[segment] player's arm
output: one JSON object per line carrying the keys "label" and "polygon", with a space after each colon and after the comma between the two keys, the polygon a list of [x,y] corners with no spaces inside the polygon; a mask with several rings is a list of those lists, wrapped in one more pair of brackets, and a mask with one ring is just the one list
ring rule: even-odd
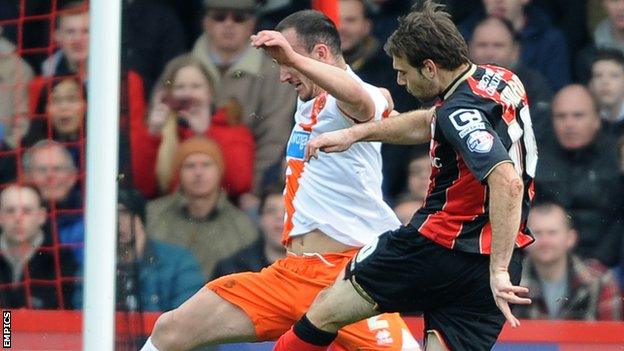
{"label": "player's arm", "polygon": [[490,259],[490,283],[496,304],[514,328],[520,324],[516,317],[511,313],[508,303],[521,304],[531,303],[530,299],[520,297],[515,294],[523,294],[528,292],[528,288],[513,285],[510,281],[508,268],[514,248],[516,237],[520,226],[523,191],[523,184],[511,162],[504,162],[495,166],[487,178],[487,182],[489,189],[489,213],[492,230],[492,243]]}
{"label": "player's arm", "polygon": [[375,114],[375,105],[373,99],[363,86],[352,77],[345,70],[296,53],[280,32],[274,31],[261,31],[256,35],[252,36],[252,45],[263,48],[282,65],[289,66],[297,70],[338,100],[338,107],[348,116],[356,121],[364,122],[372,119]]}
{"label": "player's arm", "polygon": [[434,113],[433,108],[429,110],[417,110],[404,113],[379,121],[359,124],[349,128],[325,133],[309,141],[306,148],[306,154],[305,159],[308,160],[312,157],[317,157],[317,151],[329,152],[341,152],[346,150],[354,143],[360,141],[378,141],[395,144],[421,144],[429,141],[431,137],[431,121]]}

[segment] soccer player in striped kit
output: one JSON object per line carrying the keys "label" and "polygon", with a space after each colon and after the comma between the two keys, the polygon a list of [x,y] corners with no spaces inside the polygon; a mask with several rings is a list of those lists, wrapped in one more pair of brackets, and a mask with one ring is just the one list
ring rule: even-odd
{"label": "soccer player in striped kit", "polygon": [[308,142],[307,158],[348,151],[362,141],[382,141],[396,143],[430,143],[430,158],[433,165],[430,186],[424,204],[414,215],[409,224],[383,234],[375,241],[361,249],[348,267],[344,278],[320,294],[304,317],[288,332],[278,340],[275,351],[325,351],[339,327],[384,312],[420,312],[424,313],[426,350],[488,350],[492,348],[506,319],[515,327],[520,324],[511,312],[509,304],[529,304],[531,299],[521,296],[529,290],[518,285],[521,277],[523,249],[534,241],[526,225],[529,207],[534,194],[533,180],[537,163],[537,151],[531,123],[528,101],[523,85],[515,74],[504,68],[488,65],[478,66],[469,62],[467,46],[448,14],[439,10],[439,6],[428,0],[403,18],[384,49],[392,56],[398,82],[420,101],[436,101],[435,110],[414,111],[378,122],[364,124],[324,134]]}

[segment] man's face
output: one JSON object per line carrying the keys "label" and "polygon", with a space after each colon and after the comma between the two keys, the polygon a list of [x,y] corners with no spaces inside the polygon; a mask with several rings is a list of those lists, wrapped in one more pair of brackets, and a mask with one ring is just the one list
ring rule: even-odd
{"label": "man's face", "polygon": [[425,199],[429,185],[429,178],[431,171],[431,162],[428,156],[424,156],[420,157],[413,160],[409,163],[408,188],[409,192],[419,199]]}
{"label": "man's face", "polygon": [[118,204],[118,220],[119,242],[120,244],[127,245],[131,243],[137,235],[142,235],[144,229],[141,221],[139,216],[132,214],[124,205]]}
{"label": "man's face", "polygon": [[46,214],[45,209],[41,206],[39,197],[34,190],[24,187],[14,186],[10,186],[3,191],[0,195],[0,225],[3,235],[6,235],[8,240],[14,243],[23,243],[27,242],[36,234],[41,231],[41,228],[46,220]]}
{"label": "man's face", "polygon": [[262,209],[260,221],[260,226],[267,242],[272,246],[276,248],[281,248],[281,238],[284,226],[285,207],[283,197],[281,194],[273,194],[268,196]]}
{"label": "man's face", "polygon": [[509,68],[517,61],[518,55],[518,48],[509,32],[504,25],[496,20],[492,20],[479,25],[474,32],[470,44],[470,55],[473,61],[478,64],[483,64],[492,63]]}
{"label": "man's face", "polygon": [[618,30],[624,30],[624,0],[603,0],[603,5],[607,13],[609,19],[613,26]]}
{"label": "man's face", "polygon": [[529,0],[483,0],[483,4],[485,8],[488,15],[496,17],[506,18],[512,21],[516,20],[521,16],[523,16],[523,7],[527,4]]}
{"label": "man's face", "polygon": [[393,56],[393,67],[397,72],[397,83],[402,86],[405,86],[408,92],[422,102],[430,101],[438,95],[439,90],[437,85],[432,79],[428,79],[423,73],[426,68],[419,69],[410,65],[407,59],[401,57]]}
{"label": "man's face", "polygon": [[226,52],[236,52],[249,45],[249,38],[252,34],[254,29],[256,20],[254,16],[249,12],[237,10],[223,9],[209,9],[204,17],[203,24],[204,30],[211,42],[218,50]]}
{"label": "man's face", "polygon": [[194,153],[186,157],[182,163],[180,171],[180,185],[185,195],[192,197],[205,197],[215,193],[219,189],[221,181],[221,171],[215,160],[209,155],[202,153]]}
{"label": "man's face", "polygon": [[339,3],[340,25],[338,29],[341,41],[341,49],[344,51],[349,51],[360,44],[370,33],[371,29],[371,22],[365,16],[365,11],[364,4],[358,0],[341,0]]}
{"label": "man's face", "polygon": [[583,148],[591,144],[601,125],[601,121],[594,108],[593,102],[590,95],[585,91],[578,88],[570,88],[560,92],[558,96],[554,99],[552,107],[552,115],[554,131],[558,141],[563,148],[571,150]]}
{"label": "man's face", "polygon": [[536,239],[535,243],[528,247],[528,255],[536,264],[547,265],[555,263],[564,258],[572,249],[575,243],[575,233],[567,224],[565,214],[560,208],[555,208],[545,211],[531,211],[528,220],[528,225]]}
{"label": "man's face", "polygon": [[[299,98],[303,101],[308,101],[316,97],[321,92],[321,88],[319,87],[306,77],[294,68],[288,66],[280,65],[280,81],[283,83],[288,83],[294,86]],[[304,56],[318,59],[314,53],[308,53],[303,43],[299,39],[297,34],[294,28],[287,28],[282,33],[294,50],[296,52]]]}
{"label": "man's face", "polygon": [[50,95],[47,107],[47,113],[56,131],[62,134],[67,134],[78,133],[83,123],[86,109],[86,103],[81,90],[82,88],[78,82],[72,79],[66,79],[54,87]]}
{"label": "man's face", "polygon": [[62,146],[51,146],[37,149],[33,152],[30,162],[30,168],[28,171],[28,177],[37,187],[45,200],[58,202],[66,199],[77,181],[77,172],[70,156],[62,151]]}
{"label": "man's face", "polygon": [[78,64],[85,63],[88,55],[89,29],[89,17],[88,13],[80,13],[76,14],[68,14],[59,18],[59,26],[55,33],[55,38],[60,48],[71,63]]}
{"label": "man's face", "polygon": [[611,60],[602,60],[596,62],[592,67],[592,75],[589,86],[592,92],[598,101],[599,105],[605,108],[620,107],[624,100],[624,67]]}

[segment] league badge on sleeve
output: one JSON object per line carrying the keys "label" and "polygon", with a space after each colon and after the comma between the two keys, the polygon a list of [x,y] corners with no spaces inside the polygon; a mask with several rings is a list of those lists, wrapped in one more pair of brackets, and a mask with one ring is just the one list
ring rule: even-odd
{"label": "league badge on sleeve", "polygon": [[482,153],[487,153],[491,150],[493,146],[494,138],[492,134],[487,131],[483,130],[477,130],[470,133],[467,139],[467,144],[468,148],[471,152]]}

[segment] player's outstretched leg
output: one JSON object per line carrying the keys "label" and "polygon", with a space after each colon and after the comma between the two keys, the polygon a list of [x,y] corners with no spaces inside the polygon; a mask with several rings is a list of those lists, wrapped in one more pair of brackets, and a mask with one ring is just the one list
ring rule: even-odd
{"label": "player's outstretched leg", "polygon": [[141,351],[168,351],[189,350],[201,345],[225,343],[232,342],[255,341],[256,337],[255,329],[249,317],[238,307],[225,300],[208,288],[204,287],[179,307],[160,316],[155,325],[151,336]]}
{"label": "player's outstretched leg", "polygon": [[277,341],[274,350],[279,351],[321,351],[326,350],[336,337],[339,329],[354,322],[379,314],[372,303],[362,297],[355,289],[351,282],[347,280],[338,280],[335,284],[324,290],[318,295],[306,314],[287,332]]}

